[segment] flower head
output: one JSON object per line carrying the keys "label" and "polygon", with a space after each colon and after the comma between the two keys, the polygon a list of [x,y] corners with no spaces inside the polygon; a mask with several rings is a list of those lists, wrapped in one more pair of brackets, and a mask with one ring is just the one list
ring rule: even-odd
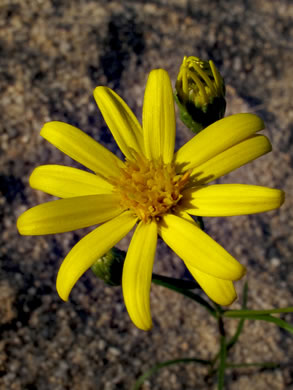
{"label": "flower head", "polygon": [[182,259],[191,273],[211,299],[220,304],[229,305],[237,296],[232,282],[239,279],[245,274],[245,268],[218,244],[198,227],[191,216],[221,216],[247,214],[275,209],[283,203],[284,195],[282,191],[263,187],[236,184],[206,185],[211,181],[270,151],[272,146],[264,135],[254,135],[264,127],[262,120],[253,114],[241,114],[230,116],[211,125],[184,145],[174,155],[175,133],[175,115],[171,84],[167,71],[160,69],[151,72],[146,86],[143,109],[143,127],[123,100],[108,87],[96,87],[94,96],[108,126],[125,157],[124,162],[77,128],[61,122],[48,122],[41,130],[42,136],[69,156],[90,169],[93,173],[69,167],[56,165],[44,165],[35,169],[30,178],[30,186],[61,198],[32,208],[19,217],[17,224],[20,234],[32,235],[59,233],[93,225],[101,224],[78,242],[67,255],[60,268],[57,279],[57,291],[62,299],[67,300],[72,288],[81,275],[137,225],[128,250],[123,268],[122,285],[125,303],[129,314],[135,325],[147,331],[152,326],[149,292],[158,234]]}
{"label": "flower head", "polygon": [[226,107],[225,92],[225,86],[224,81],[214,64],[212,60],[205,61],[193,56],[188,57],[184,56],[175,85],[175,96],[176,102],[179,108],[180,116],[182,120],[193,132],[197,133],[206,127],[224,116]]}

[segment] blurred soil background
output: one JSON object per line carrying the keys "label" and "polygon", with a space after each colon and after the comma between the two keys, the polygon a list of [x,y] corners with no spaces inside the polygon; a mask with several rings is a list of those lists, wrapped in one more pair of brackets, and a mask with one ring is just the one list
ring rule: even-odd
{"label": "blurred soil background", "polygon": [[[89,229],[65,234],[37,237],[21,237],[16,230],[16,219],[24,210],[52,198],[29,188],[28,177],[36,165],[52,163],[79,166],[40,137],[39,132],[44,122],[52,120],[65,121],[82,129],[115,153],[117,148],[94,102],[92,91],[98,85],[107,85],[120,94],[140,118],[145,84],[149,70],[162,67],[168,70],[174,83],[184,54],[213,60],[226,80],[228,105],[227,113],[252,112],[259,114],[266,122],[266,133],[272,142],[273,152],[219,180],[223,183],[244,183],[257,184],[284,189],[288,197],[281,210],[250,216],[205,219],[207,232],[248,268],[246,280],[249,284],[249,308],[259,309],[292,306],[293,280],[292,252],[293,246],[292,149],[293,114],[292,110],[293,6],[291,0],[228,0],[224,1],[172,0],[134,1],[54,0],[0,0],[0,180],[1,258],[0,289],[0,390],[102,390],[129,389],[139,375],[158,361],[186,357],[212,358],[219,346],[216,323],[202,308],[185,298],[158,286],[152,286],[151,299],[154,328],[148,333],[136,329],[127,315],[120,288],[108,288],[89,271],[78,282],[68,303],[61,302],[55,290],[55,281],[59,265],[68,251]],[[234,363],[261,361],[282,362],[281,369],[267,370],[252,368],[227,369],[225,390],[293,389],[293,336],[269,323],[247,322],[238,343],[229,356]],[[195,390],[216,389],[216,382],[206,380],[207,369],[194,364],[181,365],[163,369],[144,384],[143,390]],[[165,245],[159,244],[155,264],[155,272],[176,277],[186,276],[184,264]],[[192,136],[178,121],[177,148]],[[236,329],[237,320],[226,320],[229,335]],[[240,298],[244,280],[236,283]],[[128,239],[120,243],[121,248],[127,248]],[[231,307],[240,308],[240,299]]]}

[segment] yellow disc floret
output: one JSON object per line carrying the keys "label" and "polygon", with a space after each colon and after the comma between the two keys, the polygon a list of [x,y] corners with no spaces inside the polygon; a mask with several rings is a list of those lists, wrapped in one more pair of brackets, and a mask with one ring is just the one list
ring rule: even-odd
{"label": "yellow disc floret", "polygon": [[111,181],[120,197],[121,206],[134,211],[138,218],[145,222],[153,218],[157,218],[172,210],[180,200],[182,196],[181,192],[189,177],[189,172],[182,174],[176,174],[175,167],[173,163],[165,164],[160,160],[154,160],[150,161],[145,157],[141,155],[135,154],[135,160],[126,160],[124,168],[121,168],[121,174],[119,178],[112,178]]}

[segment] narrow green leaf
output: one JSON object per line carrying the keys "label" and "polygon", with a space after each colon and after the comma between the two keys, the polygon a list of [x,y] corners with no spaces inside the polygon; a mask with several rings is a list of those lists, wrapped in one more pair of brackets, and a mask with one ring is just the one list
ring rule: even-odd
{"label": "narrow green leaf", "polygon": [[[282,328],[290,332],[291,333],[293,333],[293,326],[285,321],[279,318],[274,317],[270,315],[250,315],[246,317],[244,317],[248,320],[257,320],[269,322],[273,323]],[[235,318],[243,318],[242,314],[237,317],[236,315],[232,317]]]}
{"label": "narrow green leaf", "polygon": [[246,309],[247,305],[248,295],[248,283],[247,280],[244,284],[243,291],[242,306],[242,309]]}
{"label": "narrow green leaf", "polygon": [[131,390],[139,390],[144,381],[157,372],[162,368],[176,364],[181,363],[198,363],[204,365],[210,365],[212,361],[202,359],[194,358],[181,358],[183,359],[178,359],[166,361],[155,365],[140,376],[132,387]]}
{"label": "narrow green leaf", "polygon": [[224,312],[223,315],[225,317],[235,317],[233,318],[245,317],[257,315],[277,314],[280,313],[292,313],[293,311],[293,307],[287,307],[285,308],[274,309],[260,310],[241,310],[243,309],[237,310],[229,310]]}

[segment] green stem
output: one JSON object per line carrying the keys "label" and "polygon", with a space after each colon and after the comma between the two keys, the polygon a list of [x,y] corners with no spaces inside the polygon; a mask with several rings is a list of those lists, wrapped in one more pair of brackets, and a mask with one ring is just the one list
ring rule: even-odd
{"label": "green stem", "polygon": [[[239,322],[235,333],[229,341],[227,342],[226,347],[227,352],[233,347],[238,340],[239,337],[243,329],[245,319],[241,318]],[[219,351],[212,360],[211,367],[208,373],[207,377],[212,377],[216,371],[215,367],[214,369],[216,363],[220,356],[220,349]],[[248,289],[248,285],[246,281],[243,288],[243,291],[242,308],[245,309],[247,305]],[[218,312],[219,314],[223,313],[222,307],[216,304],[215,303]]]}
{"label": "green stem", "polygon": [[198,363],[204,365],[210,365],[212,361],[202,359],[194,358],[181,358],[183,359],[179,359],[169,360],[155,365],[139,377],[131,389],[132,390],[139,390],[144,381],[162,368],[179,363]]}
{"label": "green stem", "polygon": [[158,282],[164,282],[182,289],[189,289],[187,290],[196,289],[200,289],[200,287],[198,283],[194,281],[169,277],[153,273],[152,276],[152,280],[155,284],[158,280]]}
{"label": "green stem", "polygon": [[220,359],[218,371],[218,390],[222,390],[224,387],[224,380],[226,364],[227,352],[226,339],[224,327],[223,319],[220,317],[218,321],[218,326],[220,334],[220,348],[219,357]]}
{"label": "green stem", "polygon": [[198,295],[188,290],[178,287],[175,282],[175,284],[171,283],[170,278],[167,278],[170,280],[166,281],[161,278],[163,277],[157,278],[155,274],[155,277],[153,276],[152,282],[156,284],[167,288],[183,295],[195,301],[205,308],[213,317],[217,318],[217,314],[213,307],[204,299]]}
{"label": "green stem", "polygon": [[[230,350],[236,343],[243,329],[245,318],[241,318],[239,322],[235,333],[232,337],[227,344],[227,350]],[[247,305],[248,287],[247,281],[244,285],[243,291],[242,310],[245,309],[246,309]]]}
{"label": "green stem", "polygon": [[[233,347],[238,340],[239,337],[242,331],[244,323],[244,319],[241,319],[238,324],[236,331],[232,338],[226,343],[226,348],[227,352]],[[212,365],[214,366],[220,355],[220,350],[216,355],[212,361]]]}

